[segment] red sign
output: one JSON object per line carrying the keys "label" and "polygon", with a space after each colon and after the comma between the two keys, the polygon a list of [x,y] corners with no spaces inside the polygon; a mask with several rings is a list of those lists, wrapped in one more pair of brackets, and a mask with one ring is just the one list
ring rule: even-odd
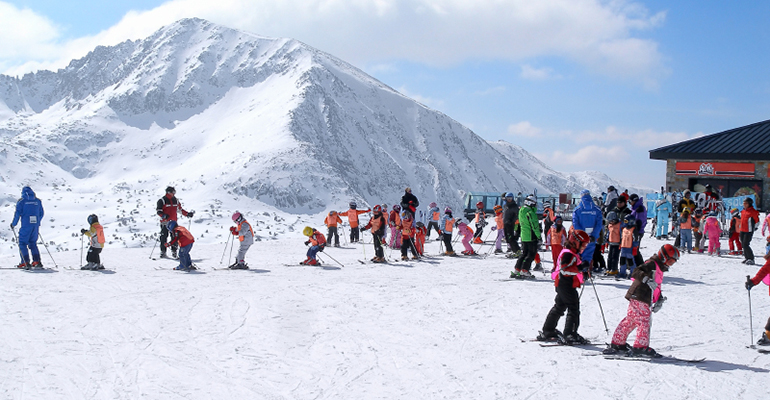
{"label": "red sign", "polygon": [[[677,175],[691,175],[717,177],[754,177],[755,167],[753,163],[736,163],[704,162],[677,162],[675,167]],[[770,168],[767,175],[770,176]]]}

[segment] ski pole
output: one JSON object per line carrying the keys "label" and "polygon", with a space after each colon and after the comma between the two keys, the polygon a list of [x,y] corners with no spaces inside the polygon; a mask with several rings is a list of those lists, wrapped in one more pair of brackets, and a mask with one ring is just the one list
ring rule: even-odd
{"label": "ski pole", "polygon": [[[365,243],[363,242],[361,242],[363,252],[364,256],[364,261],[366,261]],[[377,235],[372,234],[373,238],[373,240],[378,240],[378,239]]]}
{"label": "ski pole", "polygon": [[154,252],[155,247],[157,247],[158,242],[159,244],[159,239],[160,233],[158,233],[158,235],[156,237],[156,241],[154,241],[152,248],[151,253],[149,257],[151,259]]}
{"label": "ski pole", "polygon": [[19,253],[21,260],[22,263],[26,263],[26,261],[24,259],[18,237],[15,230],[15,227],[12,226],[12,230],[14,237],[15,242],[16,242]]}
{"label": "ski pole", "polygon": [[56,269],[57,268],[58,270],[58,266],[53,257],[43,237],[42,238],[42,234],[38,233],[39,237],[40,236],[42,243],[53,262]]}
{"label": "ski pole", "polygon": [[479,247],[479,250],[481,250],[481,249],[486,242],[490,235],[492,231],[490,230],[485,237]]}
{"label": "ski pole", "polygon": [[230,243],[230,239],[231,239],[233,235],[229,235],[227,241],[226,239],[226,244],[223,250],[223,253],[220,260],[220,266],[221,266],[223,262],[224,256]]}
{"label": "ski pole", "polygon": [[84,235],[82,233],[81,235],[81,251],[80,256],[81,254],[80,261],[80,266],[83,266],[83,253],[84,243],[83,239]]}
{"label": "ski pole", "polygon": [[592,286],[594,290],[595,294],[600,310],[605,328],[606,333],[609,334],[609,330],[606,321],[605,315],[603,311],[603,308],[600,301],[595,285],[593,278],[593,276],[589,274],[589,276]]}
{"label": "ski pole", "polygon": [[[748,290],[748,302],[749,306],[750,326],[750,348],[754,348],[755,347],[753,342],[754,338],[753,333],[753,320],[751,302],[751,292],[752,291]],[[748,274],[747,276],[747,280],[750,280],[751,278]]]}
{"label": "ski pole", "polygon": [[342,264],[337,260],[333,257],[327,253],[324,253],[324,255],[330,258],[342,267],[344,267],[344,265]]}
{"label": "ski pole", "polygon": [[229,259],[232,259],[232,254],[234,246],[234,239],[233,239],[230,244],[230,252]]}

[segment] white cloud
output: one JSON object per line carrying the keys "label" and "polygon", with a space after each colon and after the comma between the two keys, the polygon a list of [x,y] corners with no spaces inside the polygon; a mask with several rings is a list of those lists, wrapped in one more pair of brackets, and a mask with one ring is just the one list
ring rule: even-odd
{"label": "white cloud", "polygon": [[527,64],[521,65],[521,70],[520,77],[524,79],[537,81],[540,80],[544,80],[560,78],[560,76],[555,74],[554,73],[553,69],[547,67],[541,68],[536,68]]}
{"label": "white cloud", "polygon": [[692,135],[682,132],[657,131],[650,129],[639,131],[627,131],[613,126],[609,126],[603,131],[584,131],[578,132],[566,131],[561,133],[561,135],[567,137],[576,143],[601,142],[605,143],[610,142],[621,142],[633,145],[639,147],[643,147],[651,149],[664,146],[697,137],[702,135],[702,133],[697,133]]}
{"label": "white cloud", "polygon": [[[662,12],[651,16],[644,6],[631,0],[386,0],[221,0],[214,2],[199,0],[173,0],[148,11],[130,12],[116,25],[95,35],[64,42],[52,24],[44,19],[29,25],[36,35],[13,54],[0,55],[0,62],[21,65],[30,60],[48,61],[53,65],[63,66],[71,59],[83,56],[96,45],[112,45],[124,40],[145,37],[160,27],[184,17],[201,17],[223,25],[264,35],[295,38],[359,65],[398,59],[434,65],[450,65],[468,60],[495,59],[517,62],[540,56],[562,57],[585,66],[596,73],[633,80],[652,86],[666,73],[656,42],[634,36],[639,32],[658,27],[666,16]],[[0,35],[0,48],[5,48],[16,40],[15,30],[12,34]],[[50,45],[58,39],[57,51],[50,51]]]}
{"label": "white cloud", "polygon": [[579,149],[573,153],[564,152],[560,150],[554,151],[550,159],[558,164],[565,165],[563,164],[576,165],[588,169],[596,168],[598,166],[609,166],[623,161],[629,157],[629,153],[625,151],[622,146],[604,147],[594,145],[590,145]]}
{"label": "white cloud", "polygon": [[55,42],[61,33],[53,22],[29,9],[20,9],[9,3],[0,2],[0,63],[9,63],[5,60],[40,60],[45,59],[47,54],[54,50],[56,46]]}
{"label": "white cloud", "polygon": [[510,135],[524,137],[536,137],[540,135],[543,130],[534,126],[528,121],[522,121],[508,126],[507,131]]}

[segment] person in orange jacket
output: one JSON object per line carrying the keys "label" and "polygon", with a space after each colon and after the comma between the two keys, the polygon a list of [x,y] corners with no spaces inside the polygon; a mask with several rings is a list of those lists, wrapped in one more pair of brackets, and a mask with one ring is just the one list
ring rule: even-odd
{"label": "person in orange jacket", "polygon": [[416,249],[419,255],[422,256],[424,255],[424,247],[428,231],[426,227],[423,223],[418,221],[416,224],[416,236],[415,241]]}
{"label": "person in orange jacket", "polygon": [[414,216],[409,209],[405,209],[401,215],[399,228],[401,235],[401,257],[404,261],[408,260],[408,251],[412,252],[413,259],[417,259],[418,256],[415,245],[413,240],[416,235],[416,228]]}
{"label": "person in orange jacket", "polygon": [[482,235],[483,229],[487,224],[486,218],[486,214],[484,210],[484,203],[480,201],[476,204],[476,208],[474,220],[476,231],[473,236],[473,243],[478,244],[483,243]]}
{"label": "person in orange jacket", "polygon": [[178,244],[180,248],[179,255],[180,264],[174,270],[183,270],[188,271],[197,269],[192,263],[190,252],[194,242],[194,239],[190,232],[185,228],[178,225],[176,221],[172,220],[167,222],[167,228],[171,236],[171,241],[165,245],[167,248]]}
{"label": "person in orange jacket", "polygon": [[344,212],[340,212],[339,215],[347,217],[349,222],[350,228],[350,242],[354,243],[359,241],[359,221],[358,216],[371,211],[371,209],[361,210],[357,210],[357,204],[354,202],[349,202],[350,209]]}
{"label": "person in orange jacket", "polygon": [[753,198],[747,197],[744,201],[740,217],[739,234],[743,249],[745,259],[742,263],[749,265],[754,265],[754,253],[750,246],[754,231],[755,231],[759,222],[759,215],[757,211],[753,206]]}
{"label": "person in orange jacket", "polygon": [[334,238],[334,247],[340,247],[339,242],[339,237],[338,232],[337,225],[343,222],[339,215],[336,211],[333,210],[329,212],[323,223],[327,226],[328,230],[326,241],[331,245],[332,243],[332,238]]}
{"label": "person in orange jacket", "polygon": [[389,246],[394,249],[401,249],[402,241],[400,228],[401,222],[400,214],[401,210],[401,206],[397,205],[393,205],[391,212],[389,213],[388,222],[391,232],[391,236]]}
{"label": "person in orange jacket", "polygon": [[361,229],[364,231],[370,229],[373,237],[373,243],[375,252],[375,256],[371,261],[375,263],[385,263],[384,252],[383,248],[384,242],[384,235],[387,229],[387,221],[383,213],[383,207],[379,205],[375,205],[373,209],[373,215],[369,222]]}
{"label": "person in orange jacket", "polygon": [[306,260],[300,263],[300,265],[320,265],[316,257],[318,252],[324,250],[326,243],[326,239],[324,235],[320,232],[313,228],[306,226],[303,230],[303,234],[309,238],[305,243],[305,245],[311,244],[307,252],[307,256]]}
{"label": "person in orange jacket", "polygon": [[493,231],[497,231],[497,237],[495,243],[495,254],[503,254],[502,245],[502,241],[504,237],[504,228],[503,213],[503,209],[501,205],[494,205],[495,219],[495,225],[490,229]]}
{"label": "person in orange jacket", "polygon": [[105,243],[105,238],[103,228],[100,224],[97,215],[93,214],[88,216],[87,220],[90,225],[90,229],[81,229],[81,234],[85,235],[89,237],[89,250],[86,259],[88,262],[85,266],[81,267],[81,270],[95,270],[104,269],[104,267],[100,261],[100,255]]}
{"label": "person in orange jacket", "polygon": [[563,244],[565,244],[568,237],[566,228],[564,228],[563,223],[562,217],[556,215],[553,225],[551,226],[549,234],[551,247],[552,257],[554,268],[558,265],[557,260],[563,249]]}

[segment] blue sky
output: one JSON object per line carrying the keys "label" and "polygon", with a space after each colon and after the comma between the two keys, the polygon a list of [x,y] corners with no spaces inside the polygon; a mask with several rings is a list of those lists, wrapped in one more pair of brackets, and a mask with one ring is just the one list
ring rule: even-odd
{"label": "blue sky", "polygon": [[656,187],[664,181],[664,162],[648,160],[648,150],[678,141],[770,119],[770,28],[765,20],[770,14],[770,2],[542,0],[246,0],[100,1],[0,0],[0,71],[14,75],[42,68],[57,69],[97,46],[145,37],[161,26],[184,17],[198,16],[219,24],[273,37],[293,37],[352,63],[388,85],[461,122],[486,139],[517,143],[560,171],[599,170],[621,180]]}

